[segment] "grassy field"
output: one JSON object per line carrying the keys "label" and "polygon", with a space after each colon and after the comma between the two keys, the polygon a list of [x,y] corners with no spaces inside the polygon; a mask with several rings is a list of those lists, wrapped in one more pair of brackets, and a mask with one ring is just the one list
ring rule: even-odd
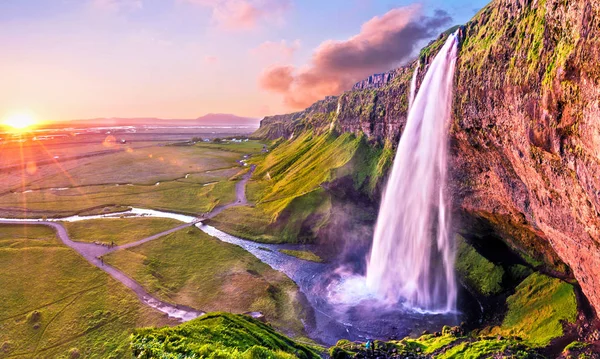
{"label": "grassy field", "polygon": [[256,141],[252,140],[252,141],[237,143],[225,142],[219,143],[209,142],[210,143],[198,142],[194,147],[214,150],[227,151],[232,152],[240,154],[259,153],[263,148],[263,143]]}
{"label": "grassy field", "polygon": [[122,245],[128,243],[137,241],[171,229],[181,225],[181,222],[173,219],[157,218],[104,218],[75,222],[64,222],[63,224],[67,230],[70,238],[75,241],[109,243],[113,242],[117,245]]}
{"label": "grassy field", "polygon": [[166,301],[190,306],[205,311],[226,311],[236,313],[251,311],[262,311],[268,320],[276,327],[288,333],[299,335],[304,330],[300,318],[304,316],[295,284],[283,274],[272,269],[252,255],[237,246],[225,243],[211,237],[192,226],[159,239],[128,250],[114,252],[106,256],[105,261],[121,270],[140,283],[151,293]]}
{"label": "grassy field", "polygon": [[263,145],[255,141],[232,144],[200,144],[193,146],[155,146],[132,148],[100,156],[79,159],[62,163],[57,162],[37,167],[31,172],[24,168],[6,173],[6,179],[0,186],[0,212],[4,215],[22,216],[26,210],[34,217],[72,215],[89,209],[100,210],[105,207],[118,206],[135,206],[194,214],[211,211],[218,204],[225,204],[235,200],[234,181],[230,180],[246,168],[237,163],[247,154],[260,152]]}
{"label": "grassy field", "polygon": [[163,325],[169,323],[163,315],[141,304],[135,294],[100,270],[92,266],[71,249],[64,247],[49,228],[37,226],[0,225],[0,297],[0,357],[29,358],[75,358],[78,353],[80,358],[127,358],[132,356],[127,339],[135,327],[153,325]]}
{"label": "grassy field", "polygon": [[48,190],[31,192],[23,194],[17,193],[6,194],[0,197],[0,207],[11,208],[16,214],[27,210],[49,215],[56,213],[62,216],[76,214],[91,208],[117,206],[131,206],[194,214],[211,211],[216,205],[229,203],[235,201],[235,181],[224,181],[205,185],[172,181],[150,186],[143,185],[119,186],[95,186],[75,188],[58,191]]}

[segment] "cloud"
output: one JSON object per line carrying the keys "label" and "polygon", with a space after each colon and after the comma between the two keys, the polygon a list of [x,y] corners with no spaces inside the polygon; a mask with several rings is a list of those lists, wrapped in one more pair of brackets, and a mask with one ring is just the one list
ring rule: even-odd
{"label": "cloud", "polygon": [[251,54],[260,58],[271,61],[275,60],[279,60],[288,61],[292,59],[295,53],[301,46],[300,40],[296,40],[288,44],[287,40],[282,40],[278,42],[268,41],[264,42],[257,47],[250,50]]}
{"label": "cloud", "polygon": [[294,76],[293,74],[294,70],[294,66],[277,66],[279,67],[274,67],[268,70],[269,76],[262,76],[259,80],[259,85],[263,88],[271,90],[271,91],[285,93],[289,91],[294,81]]}
{"label": "cloud", "polygon": [[93,7],[100,10],[113,12],[138,10],[143,8],[143,0],[90,0]]}
{"label": "cloud", "polygon": [[422,16],[418,4],[406,7],[396,8],[379,17],[375,17],[363,24],[360,33],[344,41],[325,41],[315,50],[307,67],[299,68],[288,66],[272,67],[263,72],[259,79],[259,84],[263,89],[282,94],[286,105],[291,108],[298,109],[304,108],[328,95],[336,95],[351,88],[353,84],[374,73],[388,70],[409,59],[414,52],[417,44],[438,34],[441,27],[449,25],[452,19],[448,13],[438,10],[431,16]]}
{"label": "cloud", "polygon": [[183,0],[189,3],[200,5],[211,9],[213,21],[221,27],[230,30],[251,30],[263,23],[282,23],[285,15],[291,6],[291,0]]}

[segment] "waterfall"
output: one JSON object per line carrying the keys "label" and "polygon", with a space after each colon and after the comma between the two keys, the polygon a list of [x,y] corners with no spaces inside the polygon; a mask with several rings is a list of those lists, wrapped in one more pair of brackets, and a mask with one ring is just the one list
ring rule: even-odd
{"label": "waterfall", "polygon": [[453,83],[457,53],[457,34],[450,36],[431,64],[409,111],[407,122],[399,143],[391,174],[383,197],[375,230],[373,246],[367,269],[367,285],[391,304],[403,301],[408,305],[427,311],[446,312],[455,310],[457,293],[454,266],[455,253],[453,239],[449,231],[449,214],[445,191],[447,158],[447,135],[450,117]]}
{"label": "waterfall", "polygon": [[420,60],[417,60],[417,65],[415,69],[412,77],[410,90],[409,101],[409,108],[408,106],[409,112],[414,102],[416,91],[418,76],[420,65]]}

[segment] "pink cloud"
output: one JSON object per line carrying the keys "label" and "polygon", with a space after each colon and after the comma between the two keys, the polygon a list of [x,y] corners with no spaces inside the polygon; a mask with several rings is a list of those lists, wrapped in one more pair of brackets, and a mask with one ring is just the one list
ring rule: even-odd
{"label": "pink cloud", "polygon": [[221,27],[230,30],[248,30],[253,29],[264,23],[282,23],[285,15],[291,6],[291,0],[183,0],[189,3],[200,5],[211,9],[213,21]]}
{"label": "pink cloud", "polygon": [[278,41],[280,42],[267,41],[261,44],[257,47],[250,50],[251,54],[260,58],[271,61],[276,60],[290,61],[293,57],[295,53],[301,46],[300,40],[296,40],[290,43],[285,40]]}
{"label": "pink cloud", "polygon": [[264,88],[277,92],[285,93],[289,91],[294,81],[294,66],[278,66],[267,70],[268,76],[262,76],[259,80],[259,85]]}
{"label": "pink cloud", "polygon": [[284,102],[288,107],[297,109],[306,107],[328,95],[336,95],[352,87],[354,83],[365,78],[371,74],[388,70],[409,59],[420,42],[437,34],[442,26],[447,26],[452,20],[447,13],[439,10],[431,17],[420,16],[420,6],[413,5],[408,7],[396,8],[379,17],[374,17],[362,26],[360,33],[344,41],[325,41],[314,51],[311,61],[306,67],[296,68],[289,66],[272,67],[264,71],[259,80],[259,85],[264,89],[283,95]]}

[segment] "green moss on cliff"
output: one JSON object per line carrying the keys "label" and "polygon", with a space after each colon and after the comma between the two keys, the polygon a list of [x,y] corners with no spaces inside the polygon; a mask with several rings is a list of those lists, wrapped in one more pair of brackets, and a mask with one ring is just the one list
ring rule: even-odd
{"label": "green moss on cliff", "polygon": [[527,359],[539,358],[542,357],[533,352],[524,344],[517,341],[504,339],[500,340],[494,339],[483,339],[475,341],[466,341],[438,355],[433,357],[437,359],[453,359],[458,358],[467,359],[490,358],[504,358]]}
{"label": "green moss on cliff", "polygon": [[466,286],[473,291],[481,295],[487,296],[499,294],[503,290],[502,283],[504,273],[504,269],[500,266],[496,265],[488,260],[480,254],[461,236],[457,234],[456,239],[457,250],[456,267],[457,272]]}
{"label": "green moss on cliff", "polygon": [[495,60],[494,55],[508,49],[513,53],[505,64],[493,62],[493,66],[505,66],[505,76],[495,76],[499,81],[504,80],[506,85],[510,84],[519,85],[527,83],[541,85],[545,88],[550,88],[558,70],[564,67],[569,57],[573,52],[579,39],[579,34],[570,24],[564,24],[559,28],[548,22],[552,17],[554,3],[549,5],[547,0],[541,0],[535,3],[524,3],[521,9],[514,9],[493,3],[489,5],[474,17],[468,25],[469,29],[461,50],[461,61],[464,66],[482,71],[483,66]]}
{"label": "green moss on cliff", "polygon": [[329,350],[332,358],[364,358],[367,353],[374,354],[373,357],[388,357],[391,353],[397,357],[443,359],[465,359],[490,358],[539,359],[543,357],[524,343],[512,338],[499,338],[473,337],[460,334],[453,334],[452,331],[456,330],[460,331],[460,328],[450,328],[442,334],[434,335],[428,334],[415,339],[408,338],[398,341],[385,343],[379,342],[374,343],[374,350],[367,350],[364,344],[345,341],[339,342]]}
{"label": "green moss on cliff", "polygon": [[534,347],[543,347],[549,344],[551,340],[563,335],[563,321],[572,323],[576,320],[577,310],[577,304],[573,286],[558,279],[548,277],[538,273],[534,273],[517,286],[514,294],[507,299],[508,311],[500,327],[490,328],[489,333],[494,335],[519,336]]}
{"label": "green moss on cliff", "polygon": [[320,357],[315,349],[299,344],[288,338],[276,332],[269,326],[247,316],[222,313],[212,313],[175,327],[168,327],[157,329],[152,328],[137,330],[131,338],[131,346],[136,358],[144,359],[157,358],[173,359],[180,358],[258,358],[289,359],[296,358],[307,359]]}

